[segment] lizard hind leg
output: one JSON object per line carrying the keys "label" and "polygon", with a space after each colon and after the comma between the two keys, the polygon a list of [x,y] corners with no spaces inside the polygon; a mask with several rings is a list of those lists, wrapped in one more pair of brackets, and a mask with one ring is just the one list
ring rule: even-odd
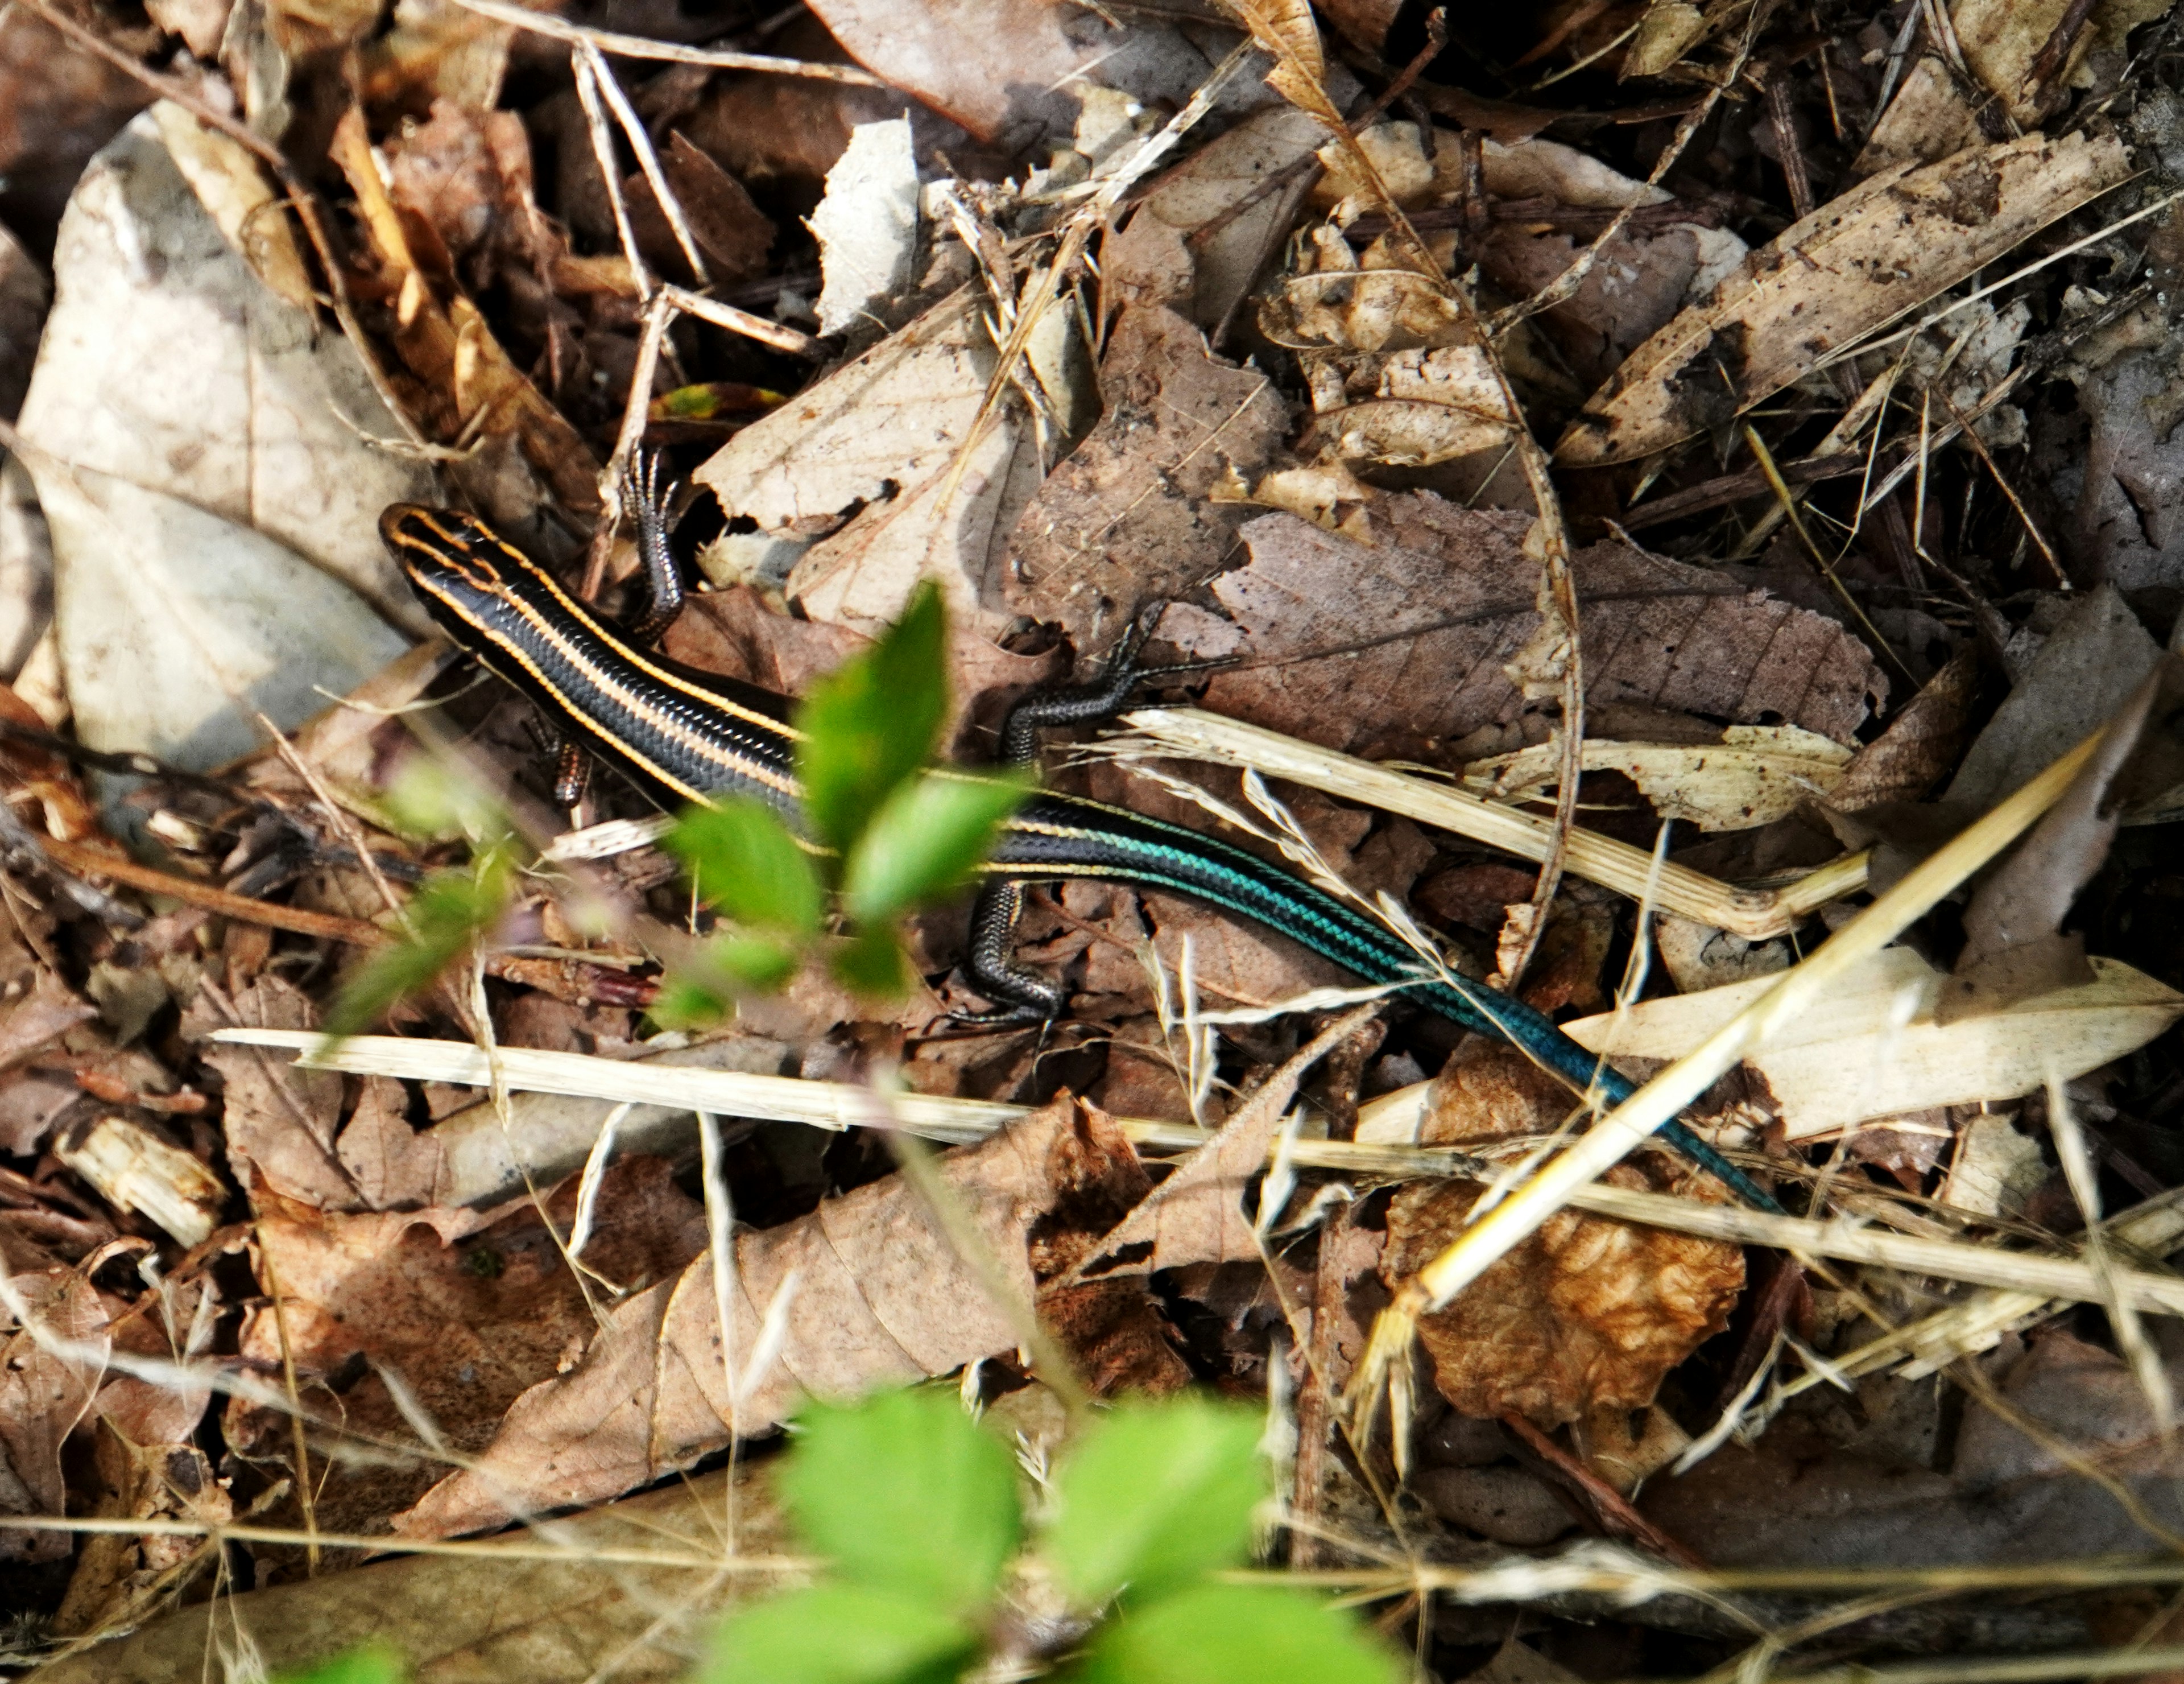
{"label": "lizard hind leg", "polygon": [[975,990],[995,1004],[989,1012],[954,1014],[961,1021],[992,1024],[1054,1021],[1067,1011],[1067,992],[1060,984],[1017,963],[1012,950],[1016,928],[1022,909],[1024,885],[1011,879],[989,881],[980,890],[972,914],[970,940],[964,970]]}

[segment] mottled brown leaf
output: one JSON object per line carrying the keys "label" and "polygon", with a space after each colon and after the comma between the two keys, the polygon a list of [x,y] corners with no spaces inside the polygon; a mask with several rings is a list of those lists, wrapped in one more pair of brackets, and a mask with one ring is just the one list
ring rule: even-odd
{"label": "mottled brown leaf", "polygon": [[[245,1320],[239,1346],[245,1359],[279,1368],[287,1355],[306,1380],[333,1380],[341,1386],[341,1418],[353,1428],[404,1442],[413,1436],[374,1364],[397,1373],[451,1446],[474,1451],[489,1442],[511,1402],[570,1362],[596,1330],[593,1309],[528,1198],[498,1213],[435,1208],[405,1213],[328,1215],[292,1206],[271,1209],[257,1224],[259,1279],[281,1293],[282,1324],[265,1308]],[[674,1275],[704,1244],[703,1215],[660,1159],[631,1156],[609,1168],[583,1261],[605,1280],[633,1286]],[[339,1530],[371,1530],[412,1501],[444,1469],[432,1463],[393,1467],[337,1463],[315,1497],[319,1525]],[[291,1426],[284,1416],[237,1399],[226,1413],[229,1441],[256,1457],[287,1455]],[[546,1203],[564,1236],[574,1214],[574,1187],[566,1187]]]}
{"label": "mottled brown leaf", "polygon": [[1963,742],[1979,675],[1977,655],[1969,651],[1951,659],[1897,713],[1880,736],[1858,750],[1827,794],[1827,805],[1841,811],[1853,811],[1890,801],[1919,800],[1953,766]]}
{"label": "mottled brown leaf", "polygon": [[[1251,562],[1217,579],[1212,588],[1230,622],[1190,609],[1170,610],[1162,632],[1195,656],[1242,655],[1240,666],[1212,675],[1206,706],[1355,755],[1425,754],[1487,727],[1514,727],[1529,706],[1504,671],[1537,627],[1537,567],[1520,550],[1525,522],[1513,515],[1463,510],[1426,492],[1387,496],[1373,505],[1370,546],[1333,535],[1289,514],[1262,516],[1243,528]],[[1836,622],[1635,548],[1599,543],[1574,556],[1589,703],[1637,703],[1747,723],[1786,722],[1845,742],[1886,692],[1886,678],[1863,645]]]}
{"label": "mottled brown leaf", "polygon": [[1200,331],[1168,308],[1126,309],[1111,335],[1100,375],[1105,415],[1084,443],[1050,476],[1017,521],[1006,594],[1020,612],[1063,625],[1081,651],[1111,642],[1144,602],[1189,591],[1224,565],[1234,548],[1238,509],[1211,501],[1210,488],[1235,473],[1252,479],[1265,467],[1287,428],[1287,408],[1267,376],[1212,355]]}

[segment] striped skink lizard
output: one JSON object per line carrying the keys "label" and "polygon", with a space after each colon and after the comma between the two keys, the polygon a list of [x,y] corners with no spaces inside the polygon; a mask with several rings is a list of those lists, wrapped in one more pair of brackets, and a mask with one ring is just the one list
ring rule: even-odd
{"label": "striped skink lizard", "polygon": [[[382,535],[426,610],[455,644],[530,699],[565,744],[564,786],[574,747],[610,761],[668,810],[733,793],[754,795],[798,819],[791,700],[757,686],[671,661],[649,647],[679,611],[683,599],[655,488],[648,481],[630,499],[652,599],[630,628],[616,629],[473,516],[399,504],[382,515]],[[1375,920],[1241,849],[1188,828],[1090,800],[1039,791],[1006,822],[985,867],[965,969],[978,990],[1023,1018],[1055,1018],[1067,1003],[1059,985],[1014,963],[1011,939],[1026,884],[1102,877],[1178,893],[1268,927],[1372,984],[1407,983],[1407,994],[1465,1028],[1501,1036],[1574,1086],[1619,1105],[1632,1085],[1523,1001],[1451,973],[1427,979],[1412,947]],[[1004,757],[1030,761],[1039,728],[1112,717],[1139,678],[1134,638],[1110,664],[1103,683],[1020,702],[1003,729]],[[1759,1208],[1780,1209],[1766,1192],[1679,1122],[1661,1129],[1663,1140]]]}

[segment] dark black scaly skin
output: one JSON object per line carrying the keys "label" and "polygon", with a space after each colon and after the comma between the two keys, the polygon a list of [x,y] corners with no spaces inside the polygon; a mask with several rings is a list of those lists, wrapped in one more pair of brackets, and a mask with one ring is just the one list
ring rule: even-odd
{"label": "dark black scaly skin", "polygon": [[[398,505],[382,515],[382,533],[429,613],[454,642],[527,696],[570,743],[611,762],[666,809],[737,793],[763,799],[801,830],[789,700],[748,683],[671,662],[612,627],[473,516]],[[967,970],[980,990],[1022,1018],[1058,1016],[1066,1002],[1057,985],[1014,964],[1010,944],[1025,884],[1100,876],[1178,893],[1287,935],[1371,984],[1405,983],[1404,992],[1462,1026],[1506,1039],[1577,1089],[1621,1104],[1633,1085],[1523,1001],[1464,979],[1421,980],[1419,956],[1376,921],[1241,849],[1194,830],[1072,795],[1039,793],[1006,824],[989,860],[974,921]],[[1134,658],[1150,624],[1140,622],[1099,684],[1022,703],[1003,728],[1007,756],[1028,760],[1039,728],[1111,717],[1141,676]],[[1661,1129],[1661,1140],[1760,1209],[1780,1210],[1772,1197],[1679,1122]],[[632,505],[656,603],[669,590],[681,601],[652,484]],[[652,637],[672,617],[646,615]]]}

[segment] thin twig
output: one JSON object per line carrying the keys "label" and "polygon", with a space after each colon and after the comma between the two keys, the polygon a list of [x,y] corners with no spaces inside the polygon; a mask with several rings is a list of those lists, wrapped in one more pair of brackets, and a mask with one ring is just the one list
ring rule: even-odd
{"label": "thin twig", "polygon": [[582,26],[549,14],[499,0],[456,0],[466,9],[533,34],[586,46],[614,56],[704,66],[719,70],[760,72],[876,87],[892,86],[883,78],[855,67],[720,49],[696,47]]}
{"label": "thin twig", "polygon": [[596,46],[588,41],[579,48],[593,80],[610,108],[629,142],[675,239],[700,284],[710,284],[710,277],[677,198],[666,177],[649,132]]}

